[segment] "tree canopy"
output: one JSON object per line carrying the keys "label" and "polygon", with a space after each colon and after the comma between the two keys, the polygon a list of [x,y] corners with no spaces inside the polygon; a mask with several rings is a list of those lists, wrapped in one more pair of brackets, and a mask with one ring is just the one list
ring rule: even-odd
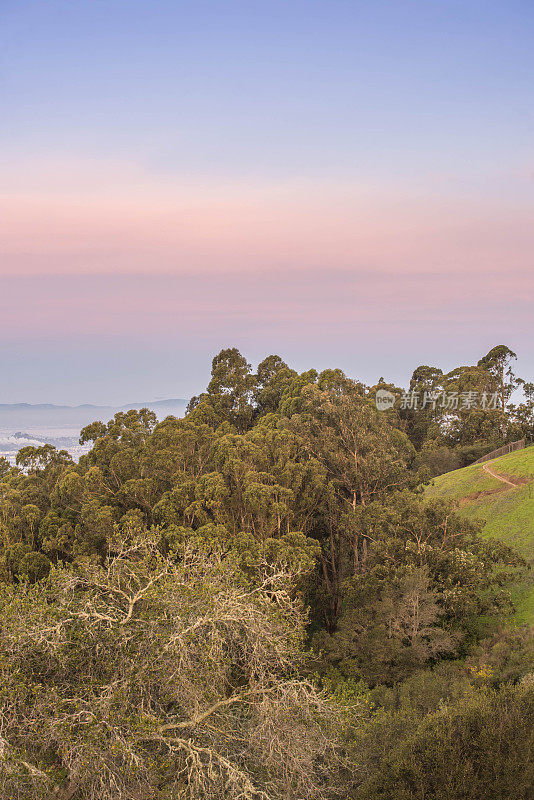
{"label": "tree canopy", "polygon": [[[0,726],[2,797],[107,800],[126,798],[232,798],[272,800],[345,797],[389,797],[396,785],[406,798],[442,798],[439,781],[430,778],[430,763],[447,775],[450,798],[460,798],[461,771],[447,773],[446,760],[462,759],[455,737],[484,743],[488,766],[471,776],[473,800],[492,782],[510,788],[516,755],[502,755],[499,777],[490,770],[489,718],[494,714],[513,719],[531,713],[528,636],[503,632],[502,619],[512,609],[511,581],[524,562],[510,547],[479,537],[479,530],[444,502],[428,502],[421,491],[429,476],[461,464],[515,436],[532,434],[532,386],[513,375],[514,353],[500,345],[474,364],[445,373],[433,366],[418,366],[406,391],[383,380],[370,388],[337,369],[297,373],[275,354],[264,359],[255,371],[235,347],[214,357],[207,390],[191,400],[185,417],[159,420],[148,409],[126,411],[83,428],[79,439],[92,447],[78,462],[50,446],[22,448],[16,466],[0,465],[1,695]],[[443,403],[443,397],[469,398],[495,396],[494,404]],[[378,410],[374,397],[380,387],[397,401],[387,411]],[[406,771],[410,746],[422,754],[418,773]],[[386,761],[376,756],[389,748],[392,734],[399,742]],[[528,800],[526,784],[520,783],[513,800]],[[481,680],[489,656],[499,667]],[[525,400],[513,404],[520,388]]]}

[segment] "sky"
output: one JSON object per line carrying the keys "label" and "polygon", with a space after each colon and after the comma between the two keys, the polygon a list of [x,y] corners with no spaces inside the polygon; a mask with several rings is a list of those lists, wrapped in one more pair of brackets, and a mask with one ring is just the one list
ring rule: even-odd
{"label": "sky", "polygon": [[224,347],[237,346],[253,364],[275,352],[297,369],[338,367],[370,384],[383,376],[405,386],[415,366],[426,362],[446,369],[476,361],[495,344],[505,343],[518,353],[520,374],[534,378],[533,292],[534,280],[534,4],[527,0],[226,0],[0,0],[0,402],[121,403],[195,395],[207,384],[212,356]]}

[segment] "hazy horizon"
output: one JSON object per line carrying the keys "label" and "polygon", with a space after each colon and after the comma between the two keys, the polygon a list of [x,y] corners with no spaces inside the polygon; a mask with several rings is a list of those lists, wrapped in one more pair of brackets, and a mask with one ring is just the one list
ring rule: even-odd
{"label": "hazy horizon", "polygon": [[[196,370],[192,367],[185,375],[181,385],[190,385],[193,389],[179,397],[158,396],[143,400],[133,398],[129,400],[116,394],[117,389],[110,384],[108,398],[116,397],[115,401],[107,399],[105,395],[96,400],[72,393],[72,388],[66,383],[64,396],[50,399],[46,385],[41,385],[40,392],[30,398],[4,399],[7,395],[5,386],[0,393],[0,405],[13,406],[26,403],[32,405],[50,404],[59,407],[63,406],[74,409],[83,405],[117,410],[129,407],[138,407],[142,404],[149,406],[167,400],[188,403],[191,398],[204,390],[209,380],[212,353]],[[336,367],[342,368],[350,378],[361,381],[370,386],[376,384],[381,377],[403,388],[407,388],[414,369],[424,363],[430,363],[429,359],[420,359],[418,363],[408,364],[406,359],[400,362],[389,372],[381,368],[383,362],[374,360],[374,354],[369,354],[366,361],[367,371],[351,371],[351,357],[347,354],[344,365],[341,359],[329,361],[328,353],[324,353],[306,363],[303,359],[295,361],[289,360],[289,366],[301,372],[313,368],[320,370]],[[445,374],[459,365],[475,364],[492,346],[505,342],[495,341],[476,351],[471,345],[468,359],[455,359],[449,350],[445,360],[441,362],[433,361],[432,365],[440,368]],[[534,376],[532,360],[519,354],[514,366],[515,373],[527,381],[534,381]],[[270,352],[266,352],[251,361],[253,368]],[[202,372],[201,378],[195,386],[192,376]],[[422,350],[422,354],[428,353],[428,349]],[[74,398],[69,401],[63,398]],[[248,357],[246,350],[242,352]],[[227,344],[232,347],[232,341]]]}

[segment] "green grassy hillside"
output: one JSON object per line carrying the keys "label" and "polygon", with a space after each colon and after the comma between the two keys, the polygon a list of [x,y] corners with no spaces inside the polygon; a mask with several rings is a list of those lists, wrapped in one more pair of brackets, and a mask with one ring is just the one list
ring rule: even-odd
{"label": "green grassy hillside", "polygon": [[497,538],[514,547],[528,560],[532,568],[514,592],[514,597],[517,607],[517,620],[523,622],[534,622],[534,446],[483,463],[454,471],[435,478],[426,491],[428,496],[434,498],[441,497],[453,500],[458,506],[459,513],[471,519],[480,519],[484,521],[483,535]]}

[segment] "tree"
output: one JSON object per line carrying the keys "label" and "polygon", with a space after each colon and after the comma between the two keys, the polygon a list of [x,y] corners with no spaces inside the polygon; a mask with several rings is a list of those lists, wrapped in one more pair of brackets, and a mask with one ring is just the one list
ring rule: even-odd
{"label": "tree", "polygon": [[253,401],[256,385],[256,377],[251,371],[251,366],[236,348],[228,348],[223,350],[212,359],[211,379],[205,393],[192,399],[188,407],[188,411],[193,411],[197,406],[207,403],[211,406],[219,423],[225,420],[236,426],[239,432],[243,432],[248,429],[252,421],[254,412]]}
{"label": "tree", "polygon": [[492,378],[499,397],[500,407],[503,414],[510,399],[511,395],[518,385],[518,380],[513,371],[513,361],[517,359],[517,355],[505,345],[498,345],[493,348],[482,358],[478,361],[478,366],[485,370]]}
{"label": "tree", "polygon": [[115,543],[116,554],[101,567],[88,565],[73,572],[55,568],[46,582],[30,591],[25,585],[3,589],[3,614],[0,632],[1,728],[0,795],[28,800],[45,797],[114,800],[137,798],[241,798],[245,800],[328,798],[336,795],[335,727],[341,723],[334,706],[310,681],[301,677],[305,616],[292,588],[295,577],[288,568],[260,565],[252,581],[239,572],[236,563],[214,552],[204,554],[196,548],[184,551],[180,560],[162,556],[155,536],[146,533],[138,541]]}
{"label": "tree", "polygon": [[258,366],[256,375],[257,383],[254,399],[258,415],[277,411],[284,393],[289,387],[292,381],[298,375],[295,371],[290,369],[286,363],[277,355],[270,355],[263,360]]}
{"label": "tree", "polygon": [[534,438],[534,383],[530,382],[526,382],[521,379],[517,379],[523,390],[523,402],[515,406],[512,406],[514,421],[517,427],[517,432],[519,436],[526,436],[531,442]]}
{"label": "tree", "polygon": [[414,393],[418,400],[417,409],[405,409],[401,411],[402,418],[407,421],[407,432],[415,446],[419,448],[429,439],[435,439],[440,434],[440,425],[443,414],[443,409],[439,402],[439,397],[443,391],[443,372],[439,368],[425,365],[421,365],[415,369],[410,380],[409,391]]}
{"label": "tree", "polygon": [[497,691],[483,690],[469,693],[450,704],[445,704],[418,724],[412,720],[409,730],[392,742],[376,771],[353,795],[354,800],[466,800],[531,800],[534,782],[534,688],[531,678],[527,678],[517,686],[506,686]]}
{"label": "tree", "polygon": [[324,583],[320,593],[327,597],[326,624],[333,631],[341,606],[344,581],[360,568],[360,564],[366,557],[369,542],[362,536],[354,516],[360,506],[364,507],[377,498],[409,484],[411,476],[407,466],[413,455],[413,447],[404,433],[390,425],[387,417],[377,410],[363,393],[363,387],[349,380],[339,371],[328,371],[319,375],[317,384],[298,386],[298,395],[290,399],[286,398],[282,406],[287,414],[294,410],[287,423],[288,427],[301,438],[303,449],[311,461],[317,462],[324,477],[322,481],[322,506],[318,511],[311,534],[322,541],[321,570]]}
{"label": "tree", "polygon": [[314,647],[321,656],[325,668],[334,667],[347,678],[362,679],[372,685],[402,680],[424,665],[456,652],[482,616],[497,617],[510,605],[502,586],[513,580],[515,567],[523,563],[515,553],[498,542],[479,539],[476,526],[453,512],[452,508],[443,502],[425,503],[414,493],[402,492],[388,497],[386,502],[375,501],[367,506],[360,506],[355,514],[345,518],[346,526],[366,544],[356,565],[345,564],[346,571],[341,582],[339,610],[335,625],[318,632],[314,638]]}

